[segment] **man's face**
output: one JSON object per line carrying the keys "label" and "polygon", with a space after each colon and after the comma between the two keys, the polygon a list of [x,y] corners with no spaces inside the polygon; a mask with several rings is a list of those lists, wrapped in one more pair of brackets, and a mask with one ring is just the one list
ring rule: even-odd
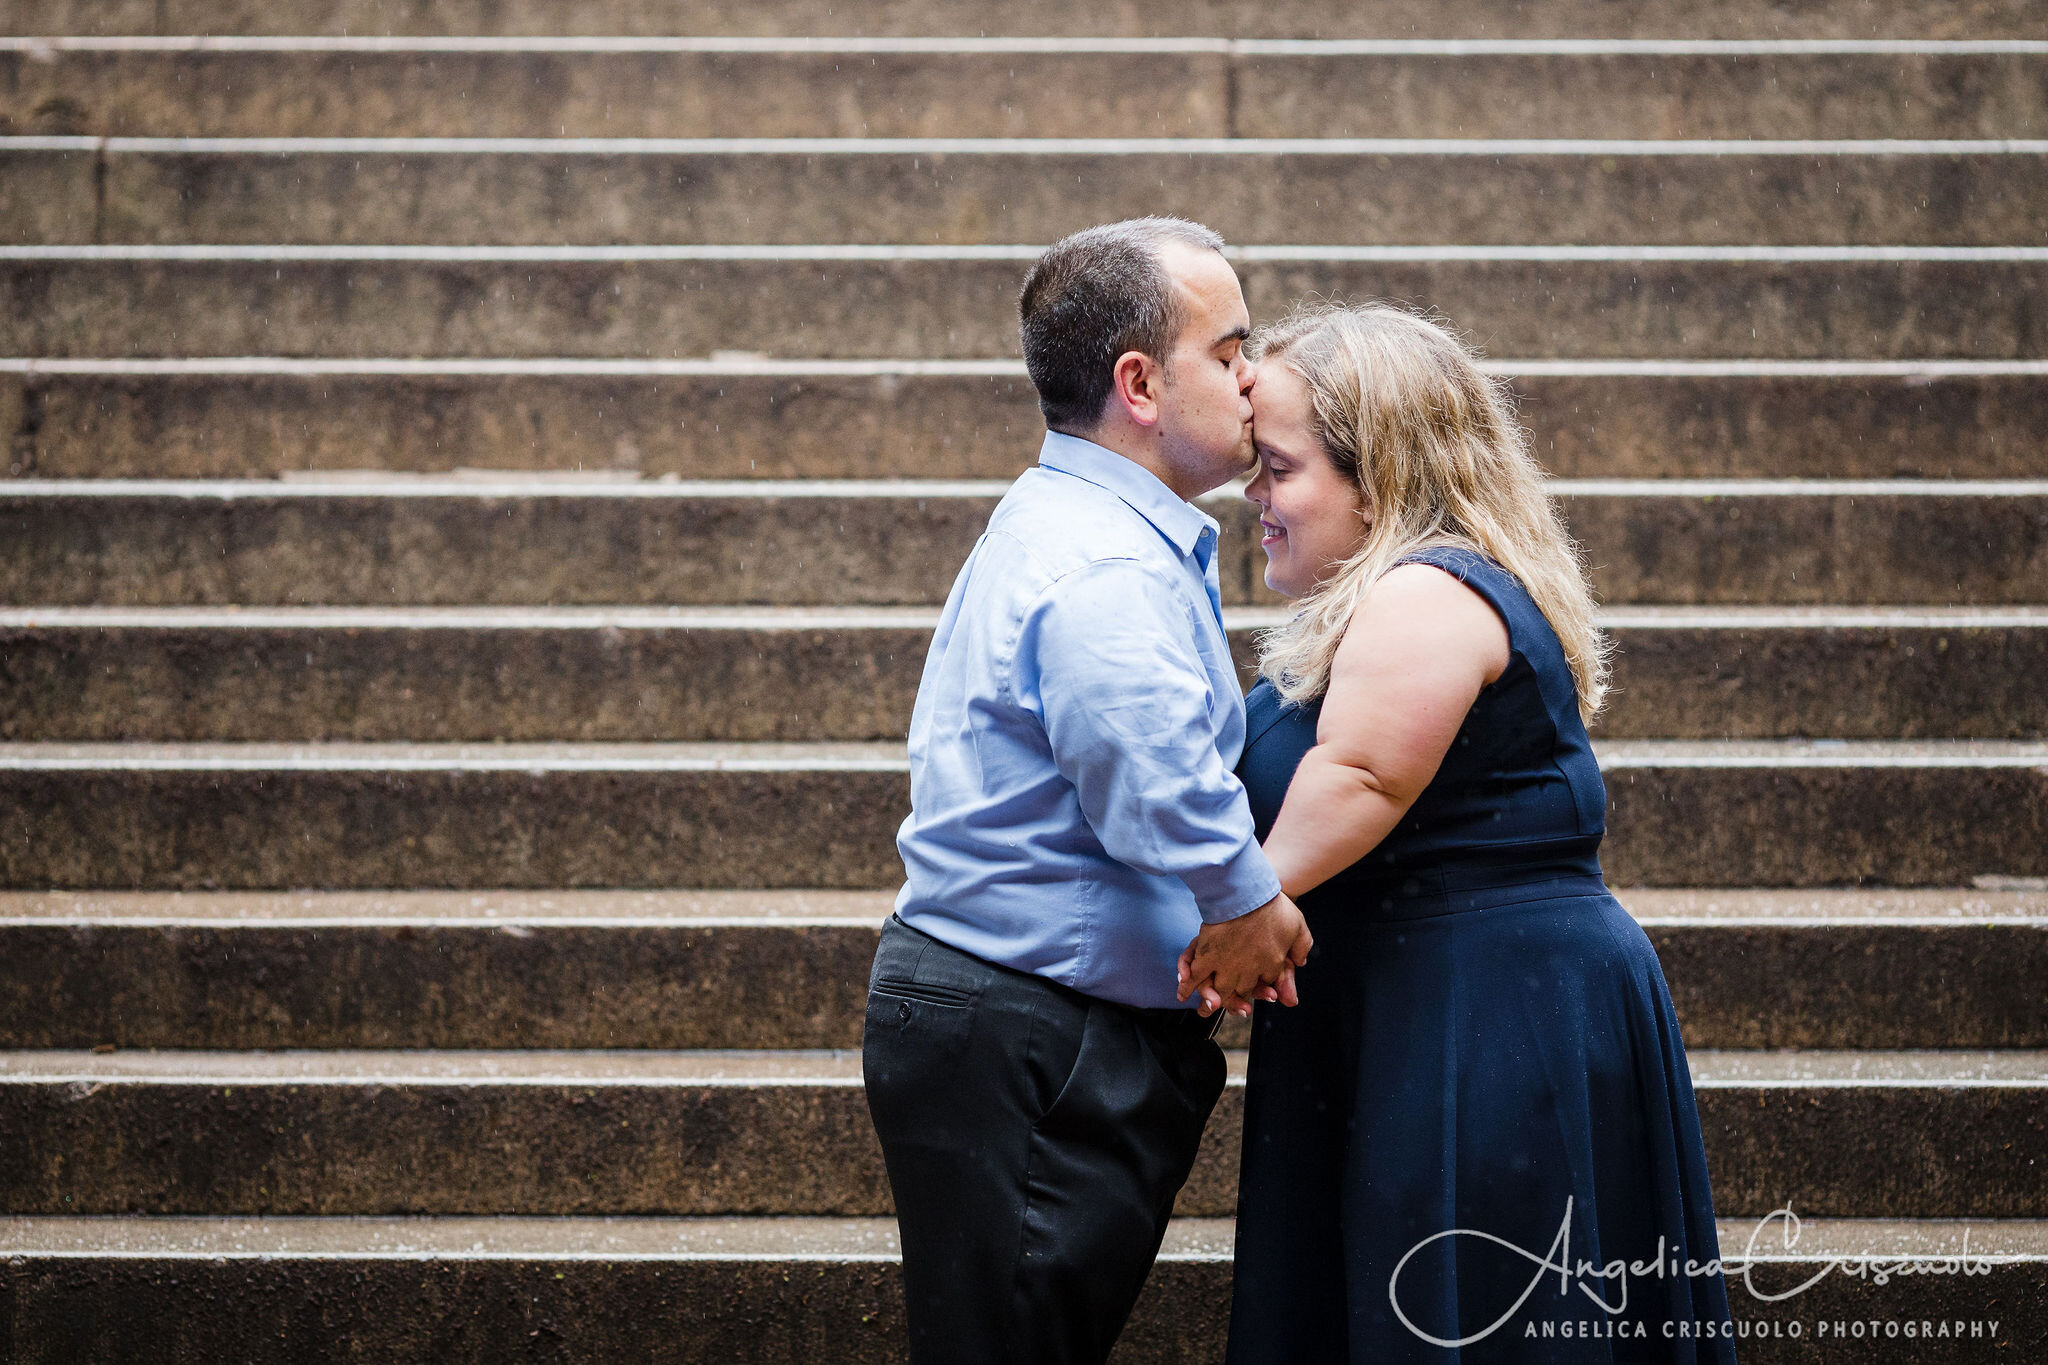
{"label": "man's face", "polygon": [[1255,460],[1250,394],[1256,376],[1241,347],[1249,333],[1248,311],[1234,270],[1218,252],[1171,242],[1162,248],[1161,260],[1178,293],[1188,321],[1167,359],[1162,382],[1160,426],[1164,456],[1177,474],[1182,490],[1208,491],[1248,471]]}

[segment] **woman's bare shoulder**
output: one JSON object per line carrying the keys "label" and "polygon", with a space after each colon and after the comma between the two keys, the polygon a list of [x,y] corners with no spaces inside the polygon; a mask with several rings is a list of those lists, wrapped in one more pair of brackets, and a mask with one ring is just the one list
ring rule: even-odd
{"label": "woman's bare shoulder", "polygon": [[1434,654],[1446,649],[1475,657],[1489,682],[1498,677],[1507,665],[1510,645],[1507,627],[1490,602],[1452,573],[1429,563],[1411,562],[1392,567],[1361,597],[1338,655],[1370,651],[1384,659],[1388,651]]}

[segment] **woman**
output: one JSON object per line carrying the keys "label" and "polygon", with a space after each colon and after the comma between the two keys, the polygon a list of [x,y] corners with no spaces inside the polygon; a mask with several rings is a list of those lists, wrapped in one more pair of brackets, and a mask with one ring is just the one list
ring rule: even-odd
{"label": "woman", "polygon": [[[1230,1362],[1733,1361],[1704,1153],[1685,1056],[1665,982],[1647,937],[1604,887],[1597,856],[1607,801],[1584,725],[1600,706],[1606,667],[1587,582],[1504,397],[1447,331],[1395,307],[1308,310],[1265,333],[1253,401],[1261,465],[1246,494],[1259,506],[1269,586],[1299,600],[1293,620],[1264,638],[1240,770],[1270,859],[1314,931],[1316,952],[1298,974],[1299,1007],[1257,1006],[1247,1090]],[[1191,944],[1185,975],[1215,993]]]}

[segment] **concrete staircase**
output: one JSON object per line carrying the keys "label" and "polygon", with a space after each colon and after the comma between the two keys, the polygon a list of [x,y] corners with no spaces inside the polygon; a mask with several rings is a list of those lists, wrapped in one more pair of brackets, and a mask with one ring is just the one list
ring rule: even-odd
{"label": "concrete staircase", "polygon": [[[859,1017],[908,785],[900,742],[936,605],[1004,482],[1033,458],[1040,424],[1014,348],[1013,291],[1036,246],[1085,223],[1154,210],[1198,215],[1230,236],[1256,319],[1307,293],[1425,301],[1469,331],[1518,390],[1620,641],[1615,704],[1597,734],[1614,802],[1606,866],[1659,947],[1688,1033],[1728,1255],[1789,1202],[1803,1235],[1757,1239],[1759,1293],[1826,1279],[1776,1304],[1731,1284],[1745,1362],[2048,1360],[2048,14],[2016,0],[1424,3],[879,0],[866,4],[328,0],[14,0],[1,19],[0,163],[0,1038],[0,1356],[11,1361],[896,1360],[903,1339],[887,1190],[859,1091]],[[1120,1361],[1214,1361],[1227,1313],[1238,1095],[1229,1092]],[[1275,616],[1242,508],[1224,500],[1226,603],[1240,637]]]}

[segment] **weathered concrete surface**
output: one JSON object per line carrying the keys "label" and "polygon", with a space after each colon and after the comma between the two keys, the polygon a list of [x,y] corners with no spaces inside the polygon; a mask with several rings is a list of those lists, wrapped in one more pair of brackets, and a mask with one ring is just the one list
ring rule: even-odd
{"label": "weathered concrete surface", "polygon": [[[157,255],[44,258],[0,255],[0,348],[18,356],[470,356],[683,357],[736,348],[800,358],[996,358],[1016,355],[1014,293],[1034,254],[966,248],[880,259],[835,248],[796,257],[743,258],[642,249],[625,257],[562,258],[533,248],[451,259],[424,250],[313,256],[251,249],[224,257],[185,258],[165,247]],[[1302,297],[1391,298],[1438,310],[1491,355],[1543,355],[1557,358],[2026,359],[2048,355],[2047,263],[2023,258],[1547,258],[1509,253],[1483,259],[1319,256],[1255,258],[1240,267],[1253,317],[1277,317]]]}
{"label": "weathered concrete surface", "polygon": [[[2048,201],[2042,154],[2003,150],[1780,155],[1743,151],[1665,155],[1623,151],[1486,155],[1346,148],[1296,151],[968,151],[928,146],[897,151],[745,148],[728,152],[618,149],[437,150],[411,143],[339,149],[114,144],[101,167],[76,151],[0,148],[0,178],[50,181],[23,221],[0,223],[14,242],[259,243],[1044,243],[1094,223],[1163,212],[1200,219],[1237,244],[1873,244],[2013,245],[2043,241]],[[94,174],[105,176],[94,213]]]}
{"label": "weathered concrete surface", "polygon": [[[712,604],[804,600],[850,605],[938,602],[985,524],[996,494],[835,498],[797,487],[718,499],[616,497],[564,488],[419,498],[330,489],[318,496],[236,499],[136,497],[58,505],[8,497],[0,484],[6,534],[0,537],[9,590],[38,603],[65,592],[112,603],[139,592],[189,602],[256,604],[312,593],[339,602]],[[1250,593],[1239,565],[1233,597]]]}
{"label": "weathered concrete surface", "polygon": [[1546,355],[1558,358],[2024,358],[2042,354],[2047,337],[2032,300],[2038,266],[2022,261],[1758,259],[1736,261],[1641,260],[1630,264],[1531,260],[1402,262],[1370,260],[1261,260],[1240,269],[1254,317],[1277,317],[1303,297],[1390,298],[1440,312],[1489,355]]}
{"label": "weathered concrete surface", "polygon": [[1533,129],[1560,138],[2029,138],[2048,125],[2042,54],[2030,52],[1470,53],[1247,51],[948,51],[605,51],[465,49],[454,43],[430,52],[343,48],[312,39],[301,50],[0,49],[0,133],[137,136],[1053,137],[1097,135],[1207,137],[1519,137]]}
{"label": "weathered concrete surface", "polygon": [[2048,496],[1985,497],[1965,488],[1894,493],[1870,484],[1830,495],[1823,484],[1816,496],[1739,496],[1739,490],[1680,490],[1622,498],[1600,489],[1565,493],[1561,501],[1566,521],[1591,558],[1596,591],[1609,602],[1841,604],[1860,603],[2029,603],[2048,597]]}
{"label": "weathered concrete surface", "polygon": [[[799,1360],[881,1365],[904,1358],[899,1265],[856,1261],[618,1261],[469,1259],[215,1261],[27,1259],[0,1270],[0,1324],[14,1361],[47,1365],[63,1362],[341,1362],[367,1359],[496,1362],[512,1360],[597,1361],[643,1359],[772,1365]],[[1228,1282],[1227,1262],[1202,1276],[1204,1291]],[[1217,1310],[1191,1293],[1185,1296],[1205,1325]],[[1160,1353],[1160,1362],[1190,1358]]]}
{"label": "weathered concrete surface", "polygon": [[0,198],[0,241],[16,243],[97,241],[99,228],[96,182],[99,160],[90,146],[60,145],[23,149],[10,145],[0,149],[0,182],[7,190]]}
{"label": "weathered concrete surface", "polygon": [[1236,136],[1517,137],[1539,128],[1546,137],[1731,138],[1935,138],[2036,137],[2048,126],[2048,87],[2041,78],[2042,55],[1872,54],[1868,55],[1546,54],[1415,56],[1351,53],[1319,57],[1247,54],[1234,65]]}
{"label": "weathered concrete surface", "polygon": [[363,625],[250,633],[241,629],[56,632],[0,625],[0,689],[14,699],[0,719],[0,740],[117,738],[161,738],[503,740],[877,740],[903,737],[930,637],[929,624],[849,630],[824,621],[811,629],[639,628],[628,619],[623,627],[389,630]]}
{"label": "weathered concrete surface", "polygon": [[[111,624],[60,614],[0,614],[0,687],[12,700],[0,720],[0,741],[886,740],[904,737],[930,638],[930,610],[912,613],[696,615],[597,613],[567,619],[544,612],[440,614],[290,612],[266,618],[170,613]],[[1601,738],[2048,738],[2048,615],[2002,618],[1958,613],[1867,622],[1853,614],[1791,614],[1743,627],[1701,612],[1627,616],[1610,633],[1618,648],[1611,701],[1597,727]],[[1234,639],[1250,678],[1254,631],[1239,628]]]}
{"label": "weathered concrete surface", "polygon": [[1852,757],[1839,766],[1825,748],[1813,753],[1814,765],[1764,768],[1675,766],[1653,756],[1605,769],[1610,805],[1602,865],[1614,883],[1651,886],[1722,885],[1801,887],[1845,884],[1956,885],[1980,876],[2048,876],[2048,762],[2006,767],[1861,766]]}
{"label": "weathered concrete surface", "polygon": [[[901,877],[893,836],[908,802],[907,773],[883,746],[630,746],[579,750],[571,746],[180,749],[136,746],[0,748],[0,885],[13,888],[765,887],[888,888]],[[2048,877],[2048,759],[2039,745],[1823,745],[1616,741],[1601,746],[1612,807],[1603,865],[1617,884],[1651,886],[1960,885],[1980,876]]]}
{"label": "weathered concrete surface", "polygon": [[353,1213],[710,1214],[825,1215],[887,1213],[888,1183],[859,1084],[472,1084],[406,1081],[280,1085],[232,1081],[227,1084],[0,1085],[0,1109],[14,1154],[0,1178],[0,1202],[15,1213],[258,1211],[291,1215]]}
{"label": "weathered concrete surface", "polygon": [[[858,1048],[869,966],[890,895],[886,893],[591,893],[0,894],[0,1048]],[[2048,1048],[2048,917],[2007,908],[2021,893],[1831,893],[1797,919],[1766,905],[1740,915],[1751,895],[1723,894],[1731,915],[1670,906],[1655,893],[1622,892],[1658,949],[1690,1048]],[[831,918],[806,918],[802,908],[822,900]],[[788,903],[787,921],[763,914]]]}
{"label": "weathered concrete surface", "polygon": [[1825,377],[1817,374],[1647,375],[1631,376],[1520,374],[1512,382],[1537,455],[1548,469],[1561,477],[1982,478],[2038,476],[2048,438],[2048,411],[2031,375],[1938,373]]}
{"label": "weathered concrete surface", "polygon": [[8,1047],[149,1046],[183,1047],[570,1048],[722,1048],[857,1047],[876,935],[873,926],[704,927],[553,926],[496,928],[389,925],[350,929],[78,929],[0,928],[8,952],[0,969],[0,1032]]}
{"label": "weathered concrete surface", "polygon": [[1419,38],[1857,39],[1880,38],[2048,38],[2048,23],[2024,0],[1817,0],[1795,3],[1748,0],[1662,0],[1621,6],[1600,0],[1524,0],[1507,8],[1484,1],[1407,0],[1334,8],[1315,0],[1189,0],[1168,10],[1131,0],[1058,0],[1024,7],[991,0],[884,0],[822,9],[804,0],[766,0],[740,7],[707,0],[584,0],[566,11],[554,0],[176,0],[15,0],[0,16],[0,34],[241,34],[597,36],[625,35],[850,36],[998,35],[1062,37]]}
{"label": "weathered concrete surface", "polygon": [[1601,738],[1781,738],[1808,736],[1851,739],[2048,738],[2048,698],[2036,681],[2048,672],[2048,631],[2007,625],[1910,627],[1845,625],[1810,629],[1690,629],[1675,621],[1655,628],[1616,625],[1610,632],[1618,650],[1614,678],[1617,688],[1596,729]]}
{"label": "weathered concrete surface", "polygon": [[301,51],[0,51],[0,133],[158,136],[885,137],[1072,137],[1118,128],[1127,137],[1228,137],[1226,58],[1218,52],[974,52],[490,51],[382,52],[326,48]]}
{"label": "weathered concrete surface", "polygon": [[900,770],[726,770],[692,765],[529,771],[503,766],[485,750],[482,767],[413,771],[382,768],[236,771],[90,769],[0,770],[0,880],[7,885],[473,887],[688,886],[879,887],[901,878],[893,834],[908,805],[907,774]]}
{"label": "weathered concrete surface", "polygon": [[[0,1272],[0,1326],[23,1365],[92,1361],[209,1365],[225,1356],[256,1365],[311,1365],[378,1357],[482,1364],[529,1358],[591,1362],[653,1357],[696,1365],[826,1360],[862,1365],[901,1361],[904,1349],[899,1262],[838,1259],[777,1261],[653,1259],[601,1261],[562,1258],[445,1256],[397,1261],[300,1254],[261,1259],[24,1254]],[[1767,1305],[1736,1281],[1729,1290],[1742,1361],[1762,1365],[1835,1365],[1848,1354],[1870,1365],[1916,1365],[1998,1359],[2048,1334],[2048,1258],[2037,1252],[1983,1262],[1981,1274],[1914,1274],[1887,1280],[1833,1273],[1796,1298]],[[1225,1252],[1157,1264],[1112,1358],[1116,1365],[1215,1365],[1222,1361],[1230,1301],[1230,1262]],[[1754,1271],[1756,1294],[1782,1292],[1827,1268],[1828,1256],[1798,1254]],[[1979,1223],[1973,1250],[1996,1240],[2000,1225]],[[1723,1252],[1748,1226],[1732,1221],[1722,1227]],[[1816,1338],[1822,1322],[1842,1325],[1845,1339]],[[1870,1254],[1863,1240],[1847,1240],[1837,1255]],[[1808,1223],[1801,1253],[1829,1226]],[[1878,1339],[1846,1332],[1878,1323]],[[1932,1334],[1961,1324],[1961,1339]]]}
{"label": "weathered concrete surface", "polygon": [[[938,605],[981,532],[1003,486],[566,484],[515,478],[501,481],[172,487],[0,486],[0,601],[32,606],[377,605]],[[1573,486],[1562,489],[1564,517],[1585,549],[1595,593],[1607,605],[2028,605],[2048,601],[2048,483],[1970,487]],[[1219,570],[1226,603],[1271,605],[1252,505],[1224,491],[1203,504],[1225,525]]]}
{"label": "weathered concrete surface", "polygon": [[1701,1088],[1698,1098],[1717,1215],[1759,1217],[1787,1205],[1823,1216],[1887,1217],[1909,1208],[1952,1217],[2041,1216],[2048,1208],[2038,1170],[2048,1155],[2048,1108],[2038,1090],[1874,1087],[1759,1090],[1733,1086]]}
{"label": "weathered concrete surface", "polygon": [[[429,373],[89,374],[0,372],[0,428],[11,435],[11,474],[53,477],[259,477],[300,469],[387,469],[426,472],[460,469],[627,470],[692,478],[1010,478],[1034,462],[1044,429],[1034,391],[1018,362],[1013,373],[926,374],[907,366],[872,375],[723,372],[671,375]],[[1975,400],[1985,413],[1973,443],[1965,426],[1953,458],[2011,464],[2048,388],[2045,374]]]}
{"label": "weathered concrete surface", "polygon": [[1657,950],[1690,1047],[1788,1048],[2041,1047],[2048,1044],[2048,1002],[2041,985],[2048,970],[2048,928],[2035,925],[1921,925],[1861,924],[1828,928],[1758,925],[1652,925],[1647,930]]}
{"label": "weathered concrete surface", "polygon": [[[239,1064],[237,1055],[152,1057],[35,1054],[0,1077],[0,1106],[17,1155],[0,1174],[0,1203],[19,1214],[752,1214],[866,1216],[892,1211],[854,1055],[731,1055],[720,1081],[692,1080],[692,1061],[635,1066],[628,1080],[600,1054],[505,1054],[507,1063],[436,1076],[381,1054],[315,1054],[317,1065]],[[1974,1053],[1879,1054],[1862,1081],[1857,1053],[1816,1054],[1807,1082],[1801,1055],[1700,1053],[1693,1065],[1718,1214],[1757,1217],[1788,1204],[1814,1217],[2042,1217],[2048,1196],[2032,1169],[2048,1155],[2048,1089],[2036,1059],[1988,1069],[2032,1080],[1973,1079]],[[1227,1216],[1233,1211],[1243,1090],[1233,1085],[1220,1102],[1176,1211],[1185,1216]]]}
{"label": "weathered concrete surface", "polygon": [[[299,470],[607,469],[692,478],[1010,478],[1033,462],[1043,428],[1034,392],[1023,373],[929,373],[907,365],[872,374],[750,372],[740,364],[701,374],[578,374],[559,367],[518,374],[464,372],[460,362],[409,372],[328,372],[279,364],[258,371],[138,372],[112,363],[79,371],[0,370],[0,430],[9,433],[9,474],[55,478],[251,478]],[[1514,373],[1511,382],[1539,459],[1559,477],[2028,478],[2048,472],[2048,374],[1941,368],[1899,373],[1628,372],[1623,363],[1607,374]]]}

